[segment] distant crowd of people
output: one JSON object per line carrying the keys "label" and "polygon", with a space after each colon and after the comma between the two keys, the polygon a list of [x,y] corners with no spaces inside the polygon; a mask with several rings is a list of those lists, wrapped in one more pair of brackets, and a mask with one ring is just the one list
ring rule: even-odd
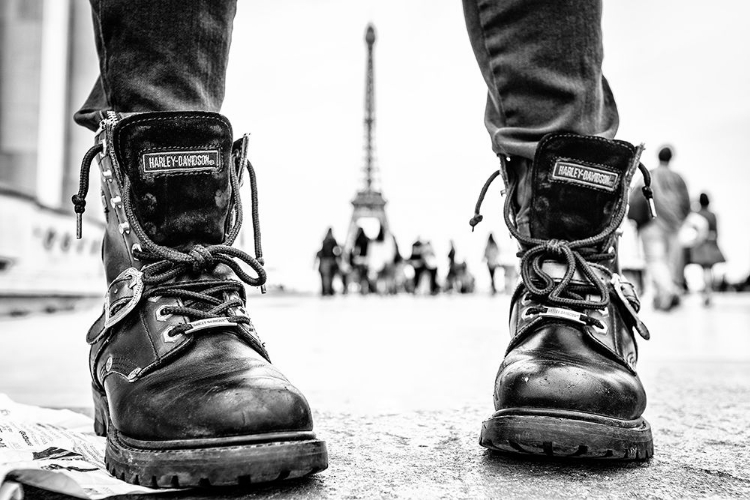
{"label": "distant crowd of people", "polygon": [[[382,226],[376,238],[369,238],[362,227],[358,228],[351,245],[339,245],[330,227],[316,256],[321,283],[321,293],[325,296],[334,295],[337,290],[345,294],[349,292],[387,294],[407,293],[418,294],[458,293],[463,294],[474,293],[477,281],[465,261],[458,259],[455,244],[451,240],[447,258],[447,272],[441,283],[439,275],[439,262],[431,242],[418,237],[411,246],[409,257],[402,256],[395,238],[387,233]],[[490,278],[492,294],[501,291],[511,294],[517,280],[515,243],[507,237],[507,244],[499,245],[490,233],[485,249],[484,258]],[[496,286],[496,280],[502,280],[502,286]]]}

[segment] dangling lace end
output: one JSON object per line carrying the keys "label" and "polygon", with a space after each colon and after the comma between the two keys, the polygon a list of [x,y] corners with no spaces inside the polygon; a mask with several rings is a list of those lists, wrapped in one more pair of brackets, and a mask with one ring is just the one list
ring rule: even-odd
{"label": "dangling lace end", "polygon": [[77,195],[73,195],[71,199],[74,205],[74,210],[76,214],[76,239],[82,239],[82,215],[85,211],[86,199],[79,194],[75,194]]}
{"label": "dangling lace end", "polygon": [[651,187],[651,177],[650,173],[646,167],[640,162],[638,168],[640,169],[644,179],[644,185],[642,188],[642,192],[647,202],[649,214],[650,218],[653,219],[657,217],[656,209],[654,199],[653,191]]}
{"label": "dangling lace end", "polygon": [[265,284],[264,284],[260,286],[260,289],[262,294],[266,294],[267,293],[267,289]]}
{"label": "dangling lace end", "polygon": [[474,232],[475,226],[479,224],[483,219],[482,215],[477,213],[470,219],[469,223],[472,228],[472,232]]}
{"label": "dangling lace end", "polygon": [[655,204],[654,200],[653,191],[650,187],[644,186],[642,189],[643,194],[647,201],[648,207],[649,215],[651,219],[655,219],[657,216]]}
{"label": "dangling lace end", "polygon": [[74,210],[76,214],[76,239],[82,239],[82,215],[85,211],[86,201],[86,196],[88,192],[89,176],[91,163],[96,155],[103,151],[104,145],[100,142],[88,150],[82,161],[80,172],[79,185],[79,189],[78,193],[72,196],[71,200],[74,206]]}
{"label": "dangling lace end", "polygon": [[475,207],[475,215],[471,218],[469,222],[472,228],[473,233],[476,225],[483,220],[483,216],[478,212],[480,212],[482,203],[486,195],[488,189],[492,182],[502,173],[499,169],[491,174],[481,189],[480,194]]}

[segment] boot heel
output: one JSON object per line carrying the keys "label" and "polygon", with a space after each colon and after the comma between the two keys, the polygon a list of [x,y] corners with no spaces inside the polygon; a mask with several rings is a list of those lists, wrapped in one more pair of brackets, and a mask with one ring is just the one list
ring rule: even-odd
{"label": "boot heel", "polygon": [[103,437],[107,435],[107,426],[109,418],[107,402],[105,393],[99,391],[96,387],[92,386],[92,392],[94,404],[94,429],[96,434]]}

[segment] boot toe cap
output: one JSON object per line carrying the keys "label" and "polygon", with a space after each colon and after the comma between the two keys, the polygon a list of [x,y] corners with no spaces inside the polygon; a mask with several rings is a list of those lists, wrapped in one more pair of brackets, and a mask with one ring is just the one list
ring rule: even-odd
{"label": "boot toe cap", "polygon": [[640,417],[646,407],[646,394],[638,377],[616,363],[593,352],[584,360],[578,360],[548,352],[526,353],[519,355],[510,355],[503,364],[496,380],[495,397],[496,410],[529,408],[572,411],[598,415],[625,420],[632,420]]}
{"label": "boot toe cap", "polygon": [[210,438],[251,435],[276,432],[310,431],[313,427],[311,411],[307,401],[301,392],[288,381],[279,370],[249,348],[240,348],[241,352],[231,356],[223,355],[219,364],[206,359],[202,362],[182,363],[183,359],[161,368],[133,383],[114,378],[106,384],[112,422],[118,431],[131,438],[146,440],[164,440]]}

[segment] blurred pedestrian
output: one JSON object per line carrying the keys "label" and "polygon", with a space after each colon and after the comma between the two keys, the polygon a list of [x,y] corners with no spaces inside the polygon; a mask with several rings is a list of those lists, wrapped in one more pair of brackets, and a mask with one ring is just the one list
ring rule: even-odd
{"label": "blurred pedestrian", "polygon": [[[668,311],[680,303],[680,296],[683,291],[682,283],[684,279],[684,262],[683,248],[679,240],[679,232],[686,218],[691,211],[689,194],[683,178],[671,168],[670,163],[673,157],[673,149],[666,145],[658,152],[659,165],[650,171],[651,185],[653,191],[657,217],[640,225],[639,234],[642,240],[648,275],[653,289],[653,307],[658,310]],[[631,199],[635,203],[643,203],[640,199],[640,189],[634,189]]]}
{"label": "blurred pedestrian", "polygon": [[486,262],[489,274],[491,290],[492,295],[496,295],[497,291],[495,283],[495,275],[499,265],[499,248],[492,233],[490,233],[485,247],[484,256],[483,260]]}
{"label": "blurred pedestrian", "polygon": [[367,259],[368,265],[368,281],[372,287],[372,291],[379,293],[385,293],[390,287],[390,283],[393,273],[394,256],[396,251],[394,238],[386,231],[385,226],[381,225],[377,237],[369,243]]}
{"label": "blurred pedestrian", "polygon": [[366,294],[373,291],[369,278],[369,267],[368,254],[370,250],[370,240],[362,227],[358,227],[354,241],[350,259],[351,269],[350,279],[359,284],[359,290],[361,294]]}
{"label": "blurred pedestrian", "polygon": [[321,280],[321,294],[324,296],[330,296],[334,295],[333,279],[339,272],[339,261],[341,254],[341,249],[333,235],[332,228],[328,228],[327,232],[324,238],[321,249],[317,252],[318,268]]}
{"label": "blurred pedestrian", "polygon": [[416,294],[420,292],[420,286],[425,275],[428,279],[429,294],[435,294],[438,292],[437,277],[437,263],[436,258],[432,244],[428,241],[423,241],[419,236],[412,246],[412,253],[409,260],[414,271],[412,292]]}
{"label": "blurred pedestrian", "polygon": [[456,261],[456,251],[454,241],[450,239],[450,248],[448,254],[448,271],[445,282],[444,287],[444,291],[449,292],[454,291],[457,285],[458,281],[458,276],[459,270]]}
{"label": "blurred pedestrian", "polygon": [[708,231],[707,235],[703,241],[694,246],[691,250],[691,262],[700,265],[703,270],[704,287],[703,292],[704,305],[708,306],[711,304],[714,280],[713,267],[716,264],[725,262],[725,258],[718,245],[718,233],[717,218],[714,212],[708,208],[710,203],[708,195],[704,192],[699,195],[700,210],[696,213],[706,219],[708,226]]}

